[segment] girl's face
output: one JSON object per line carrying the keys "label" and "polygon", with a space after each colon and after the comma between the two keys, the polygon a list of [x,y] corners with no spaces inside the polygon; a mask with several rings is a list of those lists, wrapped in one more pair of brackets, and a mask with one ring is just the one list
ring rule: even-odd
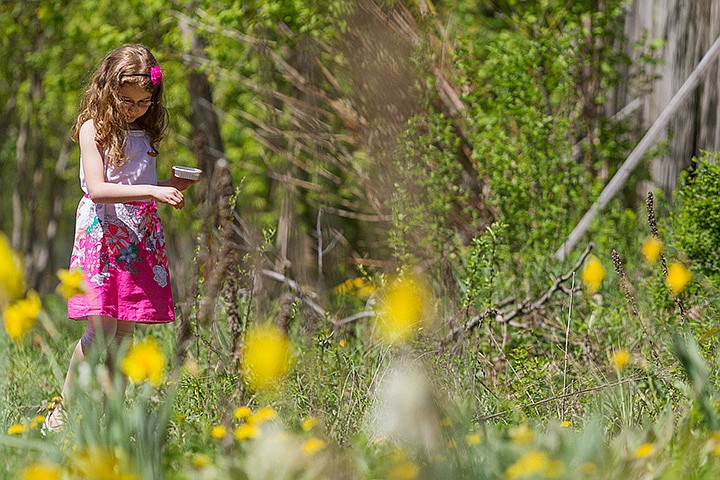
{"label": "girl's face", "polygon": [[119,92],[123,111],[125,113],[127,122],[132,123],[145,114],[152,104],[152,94],[148,91],[129,84],[126,84],[121,87]]}

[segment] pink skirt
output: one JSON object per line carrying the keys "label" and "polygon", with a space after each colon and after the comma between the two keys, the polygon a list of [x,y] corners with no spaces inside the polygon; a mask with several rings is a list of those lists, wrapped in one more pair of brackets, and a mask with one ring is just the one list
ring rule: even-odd
{"label": "pink skirt", "polygon": [[68,317],[77,321],[92,315],[108,316],[120,320],[151,324],[172,322],[175,318],[164,236],[160,220],[157,215],[155,202],[134,202],[115,204],[96,204],[86,194],[80,202],[77,211],[74,244],[69,269],[80,269],[84,276],[88,293],[71,297],[68,301]]}

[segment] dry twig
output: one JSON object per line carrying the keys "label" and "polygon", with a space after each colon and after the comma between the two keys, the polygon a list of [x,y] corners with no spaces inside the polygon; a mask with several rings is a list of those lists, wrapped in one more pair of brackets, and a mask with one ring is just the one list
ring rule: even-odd
{"label": "dry twig", "polygon": [[484,319],[494,315],[497,323],[505,323],[516,326],[521,326],[513,322],[514,318],[540,309],[552,296],[556,292],[562,289],[562,284],[571,279],[575,273],[579,270],[585,259],[593,248],[593,244],[590,242],[577,261],[566,274],[555,279],[552,286],[534,301],[526,300],[522,302],[511,310],[504,313],[500,311],[495,307],[491,307],[481,314],[475,316],[462,325],[454,329],[444,337],[440,344],[441,347],[447,344],[460,335],[468,332],[481,324]]}

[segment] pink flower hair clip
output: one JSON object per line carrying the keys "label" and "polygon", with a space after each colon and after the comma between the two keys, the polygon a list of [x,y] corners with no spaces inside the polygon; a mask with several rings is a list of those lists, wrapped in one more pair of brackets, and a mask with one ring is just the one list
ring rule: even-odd
{"label": "pink flower hair clip", "polygon": [[151,82],[153,85],[157,85],[161,82],[163,75],[161,68],[158,64],[150,69],[150,78]]}

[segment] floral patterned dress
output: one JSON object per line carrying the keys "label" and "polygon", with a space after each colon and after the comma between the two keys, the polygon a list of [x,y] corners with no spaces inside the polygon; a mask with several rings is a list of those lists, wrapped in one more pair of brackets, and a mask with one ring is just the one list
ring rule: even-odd
{"label": "floral patterned dress", "polygon": [[[86,193],[80,201],[77,211],[74,244],[69,269],[79,269],[83,272],[88,293],[71,297],[68,302],[68,317],[79,321],[93,315],[109,316],[121,320],[142,323],[164,323],[174,321],[174,310],[163,230],[154,201],[121,203],[117,204],[95,204],[88,195],[81,166],[81,183]],[[157,184],[155,158],[147,153],[152,151],[148,136],[143,131],[128,131],[125,149],[127,160],[121,167],[106,166],[106,179],[111,182],[125,184]]]}

